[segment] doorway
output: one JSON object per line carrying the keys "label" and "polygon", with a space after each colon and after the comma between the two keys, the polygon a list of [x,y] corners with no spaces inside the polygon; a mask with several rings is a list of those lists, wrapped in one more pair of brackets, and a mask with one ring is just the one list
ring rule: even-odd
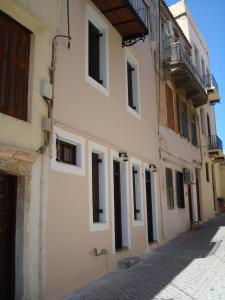
{"label": "doorway", "polygon": [[188,198],[189,206],[189,210],[190,224],[194,223],[193,222],[193,214],[192,199],[192,191],[191,186],[192,185],[188,184]]}
{"label": "doorway", "polygon": [[196,170],[196,185],[197,201],[198,217],[198,221],[202,221],[201,209],[201,205],[200,190],[199,176],[199,172],[197,168]]}
{"label": "doorway", "polygon": [[148,242],[149,244],[153,242],[154,240],[153,234],[154,236],[153,229],[153,218],[152,201],[152,194],[151,177],[151,172],[148,170],[145,171],[145,177],[146,195],[146,199],[147,217],[147,224]]}
{"label": "doorway", "polygon": [[17,177],[1,173],[0,174],[0,275],[0,299],[14,300],[15,296],[15,243],[16,221],[16,209],[17,187]]}

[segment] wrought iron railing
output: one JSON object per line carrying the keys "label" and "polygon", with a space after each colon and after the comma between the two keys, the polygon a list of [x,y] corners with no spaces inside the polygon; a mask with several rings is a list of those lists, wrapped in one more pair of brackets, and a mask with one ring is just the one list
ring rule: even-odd
{"label": "wrought iron railing", "polygon": [[211,150],[223,150],[223,143],[221,139],[216,135],[211,135],[213,136],[209,136],[208,139],[209,139],[208,142],[208,148]]}
{"label": "wrought iron railing", "polygon": [[128,1],[135,11],[147,28],[149,28],[149,16],[148,9],[147,5],[144,0],[128,0]]}
{"label": "wrought iron railing", "polygon": [[181,63],[181,62],[185,64],[189,70],[193,75],[201,87],[205,90],[206,90],[206,81],[204,77],[200,74],[198,70],[194,65],[191,60],[191,56],[185,50],[180,43],[181,42],[177,42],[175,43],[171,43],[170,46],[165,49],[164,50],[164,56],[167,61],[174,63]]}
{"label": "wrought iron railing", "polygon": [[211,73],[210,75],[206,75],[205,77],[206,85],[207,83],[207,88],[212,88],[212,87],[216,89],[218,92],[219,90],[218,85],[213,75]]}

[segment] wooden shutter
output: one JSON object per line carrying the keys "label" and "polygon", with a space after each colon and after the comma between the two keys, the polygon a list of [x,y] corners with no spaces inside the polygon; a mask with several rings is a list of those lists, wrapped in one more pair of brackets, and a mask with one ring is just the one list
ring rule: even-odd
{"label": "wooden shutter", "polygon": [[182,135],[187,138],[189,138],[189,134],[188,117],[187,107],[186,103],[182,102],[181,109],[181,119],[182,131]]}
{"label": "wooden shutter", "polygon": [[173,96],[173,92],[171,88],[166,84],[166,95],[167,111],[167,124],[170,129],[175,130],[175,126],[174,113],[174,107]]}
{"label": "wooden shutter", "polygon": [[192,125],[192,144],[195,146],[197,146],[198,142],[197,141],[197,129],[196,116],[194,112],[192,115],[191,127]]}
{"label": "wooden shutter", "polygon": [[181,133],[181,114],[180,101],[179,96],[180,95],[176,94],[176,99],[177,115],[177,125],[178,133]]}
{"label": "wooden shutter", "polygon": [[95,153],[92,153],[92,195],[93,213],[93,222],[98,222],[100,221],[99,214],[99,175],[99,155]]}
{"label": "wooden shutter", "polygon": [[166,168],[166,179],[167,195],[167,202],[168,208],[174,208],[174,201],[173,184],[173,174],[172,169],[168,168]]}
{"label": "wooden shutter", "polygon": [[100,40],[101,34],[99,30],[89,21],[89,76],[90,76],[98,82],[101,83],[103,82],[100,79]]}
{"label": "wooden shutter", "polygon": [[137,202],[136,195],[136,176],[138,172],[138,171],[135,170],[135,167],[132,167],[133,183],[133,200],[134,216],[134,220],[137,220],[137,214],[139,211],[137,209],[137,204],[136,200]]}
{"label": "wooden shutter", "polygon": [[184,193],[184,186],[183,177],[183,173],[179,172],[176,172],[176,183],[177,199],[177,204],[178,208],[185,208]]}
{"label": "wooden shutter", "polygon": [[135,105],[134,107],[133,91],[133,73],[134,69],[130,63],[128,61],[127,64],[127,79],[128,87],[127,85],[128,91],[128,104],[132,109],[136,109]]}
{"label": "wooden shutter", "polygon": [[26,28],[2,12],[0,10],[0,82],[0,111],[4,113],[23,120],[27,120],[27,108],[28,86],[29,67],[30,45],[30,36],[31,32]]}

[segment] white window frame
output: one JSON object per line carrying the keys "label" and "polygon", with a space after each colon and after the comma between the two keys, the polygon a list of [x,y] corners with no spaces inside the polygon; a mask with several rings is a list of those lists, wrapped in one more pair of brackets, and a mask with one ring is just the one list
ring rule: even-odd
{"label": "white window frame", "polygon": [[[131,197],[132,219],[132,223],[133,227],[140,227],[144,226],[144,213],[143,194],[143,179],[142,162],[139,160],[135,158],[131,157],[130,160],[130,170],[131,190]],[[138,193],[136,196],[136,203],[137,209],[141,210],[140,211],[140,216],[138,220],[135,220],[134,217],[134,206],[133,187],[133,166],[137,168],[138,170],[138,190],[136,186],[136,193]]]}
{"label": "white window frame", "polygon": [[[104,95],[109,96],[109,73],[108,52],[108,26],[103,20],[100,14],[95,10],[93,6],[87,3],[86,6],[85,29],[85,80],[92,86],[104,94]],[[102,34],[102,36],[100,40],[100,75],[103,81],[103,84],[101,84],[94,79],[90,76],[89,75],[89,57],[88,53],[89,39],[89,20]]]}
{"label": "white window frame", "polygon": [[[104,146],[91,141],[89,141],[88,144],[88,152],[89,176],[88,174],[89,180],[89,227],[90,231],[99,231],[108,230],[109,228],[109,216],[108,209],[109,211],[108,177],[109,172],[108,167],[108,148]],[[102,162],[100,166],[99,179],[100,186],[99,193],[99,199],[101,207],[102,210],[103,208],[103,213],[101,216],[101,221],[98,223],[94,223],[93,220],[93,211],[92,188],[92,154],[93,152],[98,154],[100,155],[100,159],[102,159]]]}
{"label": "white window frame", "polygon": [[158,206],[157,185],[157,172],[153,172],[153,170],[148,166],[150,165],[146,163],[145,162],[143,166],[144,170],[144,203],[145,217],[145,221],[146,227],[145,225],[146,231],[146,245],[149,246],[148,239],[148,227],[147,212],[147,208],[146,189],[146,176],[145,171],[150,171],[151,175],[151,191],[152,207],[153,227],[153,235],[154,241],[158,241],[159,239],[159,225],[158,214],[159,210]]}
{"label": "white window frame", "polygon": [[122,211],[122,230],[126,231],[125,234],[122,232],[123,241],[123,245],[124,243],[128,249],[131,249],[131,240],[130,219],[130,212],[129,191],[129,172],[128,170],[129,164],[128,162],[124,162],[119,156],[119,152],[114,150],[111,150],[111,196],[112,202],[111,200],[112,207],[111,205],[112,213],[112,252],[114,256],[117,253],[115,249],[115,226],[114,217],[115,219],[114,210],[114,182],[113,165],[113,161],[115,160],[121,163],[121,204],[123,204]]}
{"label": "white window frame", "polygon": [[[76,175],[83,176],[85,175],[85,139],[82,137],[61,128],[57,127],[54,128],[54,129],[52,141],[52,149],[51,168],[54,170],[60,172],[68,173]],[[70,144],[75,145],[76,145],[77,157],[77,165],[71,165],[66,163],[60,162],[56,160],[57,156],[56,149],[56,144],[57,138]]]}
{"label": "white window frame", "polygon": [[[140,95],[140,79],[139,66],[138,62],[132,54],[126,49],[125,50],[125,77],[126,89],[125,87],[126,93],[126,105],[128,112],[130,112],[133,116],[139,120],[141,120],[141,114]],[[134,69],[135,78],[132,83],[133,89],[134,100],[136,108],[137,109],[133,109],[129,106],[128,91],[128,87],[127,68],[127,63],[130,63]]]}

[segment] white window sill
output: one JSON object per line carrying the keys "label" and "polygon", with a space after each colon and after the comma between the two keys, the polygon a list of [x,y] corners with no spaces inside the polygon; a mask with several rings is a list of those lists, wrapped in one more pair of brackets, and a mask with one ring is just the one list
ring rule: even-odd
{"label": "white window sill", "polygon": [[55,159],[53,160],[52,161],[52,169],[59,172],[67,173],[76,175],[83,176],[85,175],[84,169],[80,168],[80,167],[67,164],[59,162],[58,163]]}
{"label": "white window sill", "polygon": [[91,77],[88,74],[86,77],[86,81],[93,87],[98,90],[106,96],[109,97],[110,93],[109,95],[109,90],[95,80]]}
{"label": "white window sill", "polygon": [[133,227],[144,227],[144,221],[142,220],[133,220],[132,224],[133,222]]}
{"label": "white window sill", "polygon": [[109,224],[107,223],[90,223],[90,230],[91,232],[98,231],[104,231],[109,229]]}
{"label": "white window sill", "polygon": [[139,120],[141,120],[141,115],[135,111],[135,110],[128,106],[127,108],[128,112],[132,114],[132,116]]}

